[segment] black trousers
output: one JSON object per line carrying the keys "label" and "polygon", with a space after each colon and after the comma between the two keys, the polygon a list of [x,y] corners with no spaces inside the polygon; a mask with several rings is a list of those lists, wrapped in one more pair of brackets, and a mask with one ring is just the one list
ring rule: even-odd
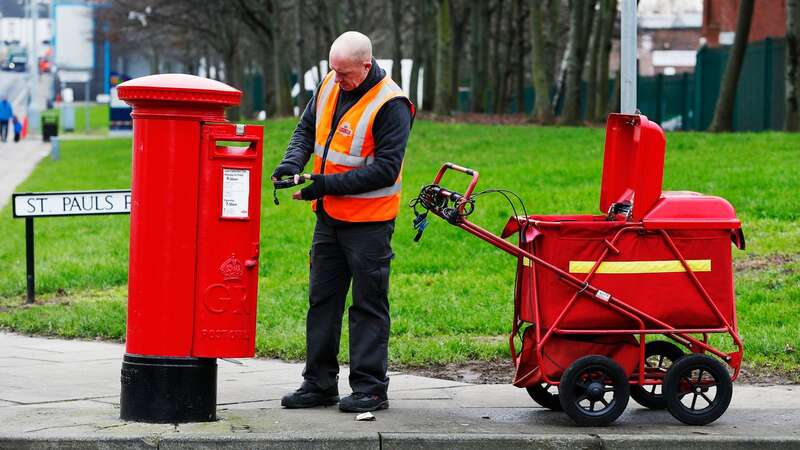
{"label": "black trousers", "polygon": [[8,131],[9,125],[9,121],[7,120],[0,120],[0,139],[4,142],[8,141],[7,140]]}
{"label": "black trousers", "polygon": [[388,295],[390,264],[393,254],[390,244],[395,222],[356,224],[343,227],[330,225],[318,218],[315,229],[310,254],[309,308],[307,316],[306,351],[306,364],[303,374],[305,385],[318,390],[336,389],[339,370],[337,358],[346,296],[352,283],[352,306],[348,309],[349,329],[350,369],[349,383],[353,391],[380,395],[385,398],[389,380],[386,375],[390,326]]}

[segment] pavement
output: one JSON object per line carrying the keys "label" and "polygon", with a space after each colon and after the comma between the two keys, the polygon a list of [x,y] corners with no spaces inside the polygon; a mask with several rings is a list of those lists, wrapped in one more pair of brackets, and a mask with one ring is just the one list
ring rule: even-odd
{"label": "pavement", "polygon": [[16,143],[12,142],[0,142],[0,208],[4,207],[11,200],[11,195],[19,184],[25,180],[41,159],[47,155],[50,151],[50,144],[34,139],[26,139]]}
{"label": "pavement", "polygon": [[[0,209],[10,202],[11,195],[19,184],[25,180],[41,159],[49,153],[51,144],[42,142],[40,136],[31,136],[18,142],[13,142],[13,130],[9,124],[8,142],[0,142]],[[0,95],[5,95],[12,104],[13,112],[21,118],[27,115],[28,87],[26,79],[27,74],[1,71],[0,76]],[[43,103],[43,94],[48,88],[51,81],[50,76],[42,76],[39,81],[39,98],[35,102]]]}
{"label": "pavement", "polygon": [[[422,448],[720,448],[800,448],[800,385],[762,386],[735,384],[732,406],[717,422],[703,427],[691,427],[681,424],[664,411],[649,411],[631,402],[626,412],[611,426],[603,428],[578,428],[562,413],[549,411],[535,405],[524,390],[508,385],[480,385],[423,377],[401,372],[390,372],[390,409],[376,412],[374,422],[355,422],[355,414],[343,413],[333,406],[291,411],[280,407],[280,396],[298,387],[303,365],[267,359],[218,360],[218,421],[173,425],[126,422],[119,419],[120,372],[124,346],[117,343],[40,338],[1,332],[0,337],[0,449],[77,448],[151,449],[208,448],[351,448],[411,449]],[[341,372],[340,393],[349,394],[346,366]]]}

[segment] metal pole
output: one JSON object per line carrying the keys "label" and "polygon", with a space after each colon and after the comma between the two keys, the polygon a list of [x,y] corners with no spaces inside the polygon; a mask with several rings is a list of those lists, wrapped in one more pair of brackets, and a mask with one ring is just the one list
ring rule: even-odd
{"label": "metal pole", "polygon": [[34,303],[35,297],[35,282],[34,259],[34,238],[33,217],[25,217],[26,233],[26,260],[27,282],[27,295],[26,304],[30,304]]}
{"label": "metal pole", "polygon": [[622,0],[621,17],[621,110],[622,114],[632,114],[636,113],[637,105],[637,0]]}
{"label": "metal pole", "polygon": [[85,83],[85,90],[84,94],[85,102],[85,109],[84,107],[85,115],[85,132],[88,134],[90,130],[90,99],[89,101],[90,93],[90,83],[91,77]]}
{"label": "metal pole", "polygon": [[38,133],[40,126],[38,86],[38,57],[37,32],[38,10],[38,0],[29,0],[31,27],[31,40],[28,45],[29,87],[28,124],[32,133]]}

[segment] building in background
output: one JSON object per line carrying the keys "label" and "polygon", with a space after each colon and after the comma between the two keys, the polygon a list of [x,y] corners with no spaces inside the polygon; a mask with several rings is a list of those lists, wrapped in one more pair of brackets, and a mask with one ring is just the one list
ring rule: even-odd
{"label": "building in background", "polygon": [[[739,4],[739,0],[703,0],[703,6],[702,43],[711,48],[733,44]],[[755,5],[748,42],[762,41],[767,38],[783,38],[786,33],[786,0],[758,0]]]}
{"label": "building in background", "polygon": [[[640,76],[672,75],[694,71],[697,48],[701,46],[703,10],[703,0],[640,0],[638,7],[638,70]],[[613,44],[609,68],[615,73],[619,67],[619,41],[617,32]]]}

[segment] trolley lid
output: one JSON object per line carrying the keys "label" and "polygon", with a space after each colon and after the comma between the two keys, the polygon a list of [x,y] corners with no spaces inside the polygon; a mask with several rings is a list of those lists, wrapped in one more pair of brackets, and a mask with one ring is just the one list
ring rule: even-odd
{"label": "trolley lid", "polygon": [[610,114],[607,121],[604,159],[600,201],[600,211],[606,214],[614,203],[631,202],[631,219],[640,221],[651,209],[661,196],[665,150],[665,138],[662,129],[655,123],[648,120],[646,116],[638,114]]}

